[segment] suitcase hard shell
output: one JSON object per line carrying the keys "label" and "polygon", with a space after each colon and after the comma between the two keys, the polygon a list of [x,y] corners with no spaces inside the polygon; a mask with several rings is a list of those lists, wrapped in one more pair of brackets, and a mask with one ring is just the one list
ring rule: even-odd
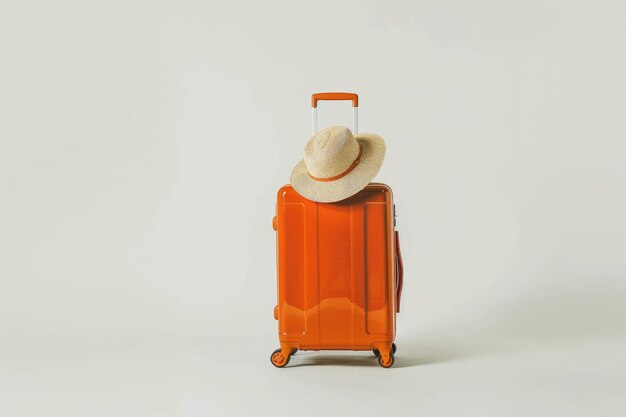
{"label": "suitcase hard shell", "polygon": [[319,203],[308,200],[301,196],[289,185],[282,186],[277,193],[276,215],[272,222],[277,234],[278,305],[274,308],[274,316],[278,321],[280,348],[271,355],[271,362],[278,367],[284,367],[296,350],[372,350],[378,356],[379,364],[384,367],[393,366],[395,347],[395,322],[402,286],[402,265],[397,234],[394,230],[395,220],[392,191],[384,184],[372,183],[353,197],[336,203]]}

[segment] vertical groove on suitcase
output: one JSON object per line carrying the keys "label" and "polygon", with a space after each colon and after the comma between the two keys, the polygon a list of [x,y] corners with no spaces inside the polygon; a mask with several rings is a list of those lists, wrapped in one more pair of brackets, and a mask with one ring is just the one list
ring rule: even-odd
{"label": "vertical groove on suitcase", "polygon": [[363,239],[365,260],[365,285],[367,294],[366,301],[366,331],[370,334],[385,334],[389,332],[387,312],[388,288],[386,276],[388,268],[387,261],[387,203],[369,202],[364,205],[364,223],[365,238]]}
{"label": "vertical groove on suitcase", "polygon": [[[350,279],[350,292],[351,300],[357,300],[355,292],[356,287],[355,282],[358,275],[355,271],[356,266],[354,261],[355,249],[356,247],[354,237],[355,232],[354,223],[354,215],[355,207],[351,205],[350,208]],[[355,320],[357,303],[353,302],[351,303],[350,326],[350,345],[355,346]]]}
{"label": "vertical groove on suitcase", "polygon": [[306,333],[306,314],[302,314],[307,310],[306,287],[306,254],[307,246],[305,233],[293,233],[294,229],[300,231],[306,229],[306,205],[299,203],[289,203],[283,205],[283,215],[290,218],[290,223],[280,231],[282,239],[285,243],[284,256],[290,261],[284,265],[283,272],[288,279],[283,280],[281,288],[283,293],[282,298],[287,301],[283,306],[284,313],[290,319],[280,321],[282,333]]}
{"label": "vertical groove on suitcase", "polygon": [[319,217],[319,203],[312,203],[315,208],[315,242],[316,247],[315,268],[316,273],[314,278],[316,283],[316,302],[317,338],[316,342],[319,347],[322,342],[322,329],[321,310],[320,306],[321,296],[320,273],[320,257],[319,224],[320,224]]}

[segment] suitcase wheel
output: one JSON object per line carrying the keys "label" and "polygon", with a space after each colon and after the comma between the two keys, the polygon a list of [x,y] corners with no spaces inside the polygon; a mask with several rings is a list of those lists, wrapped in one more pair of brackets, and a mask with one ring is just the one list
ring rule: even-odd
{"label": "suitcase wheel", "polygon": [[387,359],[385,359],[382,355],[378,357],[378,362],[380,366],[384,368],[388,368],[392,367],[395,361],[394,356],[391,352]]}
{"label": "suitcase wheel", "polygon": [[[373,349],[373,352],[374,354],[377,358],[380,357],[380,351],[377,349]],[[392,354],[394,354],[395,355],[397,348],[395,343],[393,343],[392,346]]]}
{"label": "suitcase wheel", "polygon": [[285,367],[289,362],[291,355],[297,351],[297,349],[291,351],[289,355],[284,356],[286,355],[283,354],[281,349],[276,349],[271,355],[270,360],[273,365],[279,368]]}
{"label": "suitcase wheel", "polygon": [[395,343],[392,343],[391,348],[386,355],[382,355],[379,349],[372,349],[378,360],[379,365],[384,368],[389,368],[393,366],[395,361],[394,356],[397,349]]}

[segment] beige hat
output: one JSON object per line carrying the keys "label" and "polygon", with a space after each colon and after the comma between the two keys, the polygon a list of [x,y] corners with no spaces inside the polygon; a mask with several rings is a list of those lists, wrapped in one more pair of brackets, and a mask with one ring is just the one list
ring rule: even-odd
{"label": "beige hat", "polygon": [[358,134],[354,136],[348,128],[343,126],[331,126],[316,133],[306,144],[304,154],[304,159],[297,164],[291,175],[291,184],[298,193],[309,200],[326,203],[339,201],[352,196],[362,190],[376,175],[380,169],[384,158],[386,149],[384,141],[380,136],[373,134]]}

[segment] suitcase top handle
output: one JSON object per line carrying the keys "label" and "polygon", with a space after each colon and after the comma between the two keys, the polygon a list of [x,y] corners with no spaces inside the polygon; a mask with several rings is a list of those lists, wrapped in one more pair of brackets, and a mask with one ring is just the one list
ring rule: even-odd
{"label": "suitcase top handle", "polygon": [[358,96],[356,93],[338,92],[325,92],[319,93],[312,94],[311,99],[311,104],[313,108],[317,108],[317,102],[321,100],[323,101],[326,100],[348,100],[352,101],[354,107],[358,107]]}
{"label": "suitcase top handle", "polygon": [[342,100],[352,101],[354,126],[353,130],[353,134],[358,134],[358,96],[356,93],[340,92],[323,92],[321,93],[316,93],[311,95],[312,117],[312,132],[314,136],[317,132],[317,102],[321,100],[323,101],[328,100],[336,101],[337,100],[344,101]]}

